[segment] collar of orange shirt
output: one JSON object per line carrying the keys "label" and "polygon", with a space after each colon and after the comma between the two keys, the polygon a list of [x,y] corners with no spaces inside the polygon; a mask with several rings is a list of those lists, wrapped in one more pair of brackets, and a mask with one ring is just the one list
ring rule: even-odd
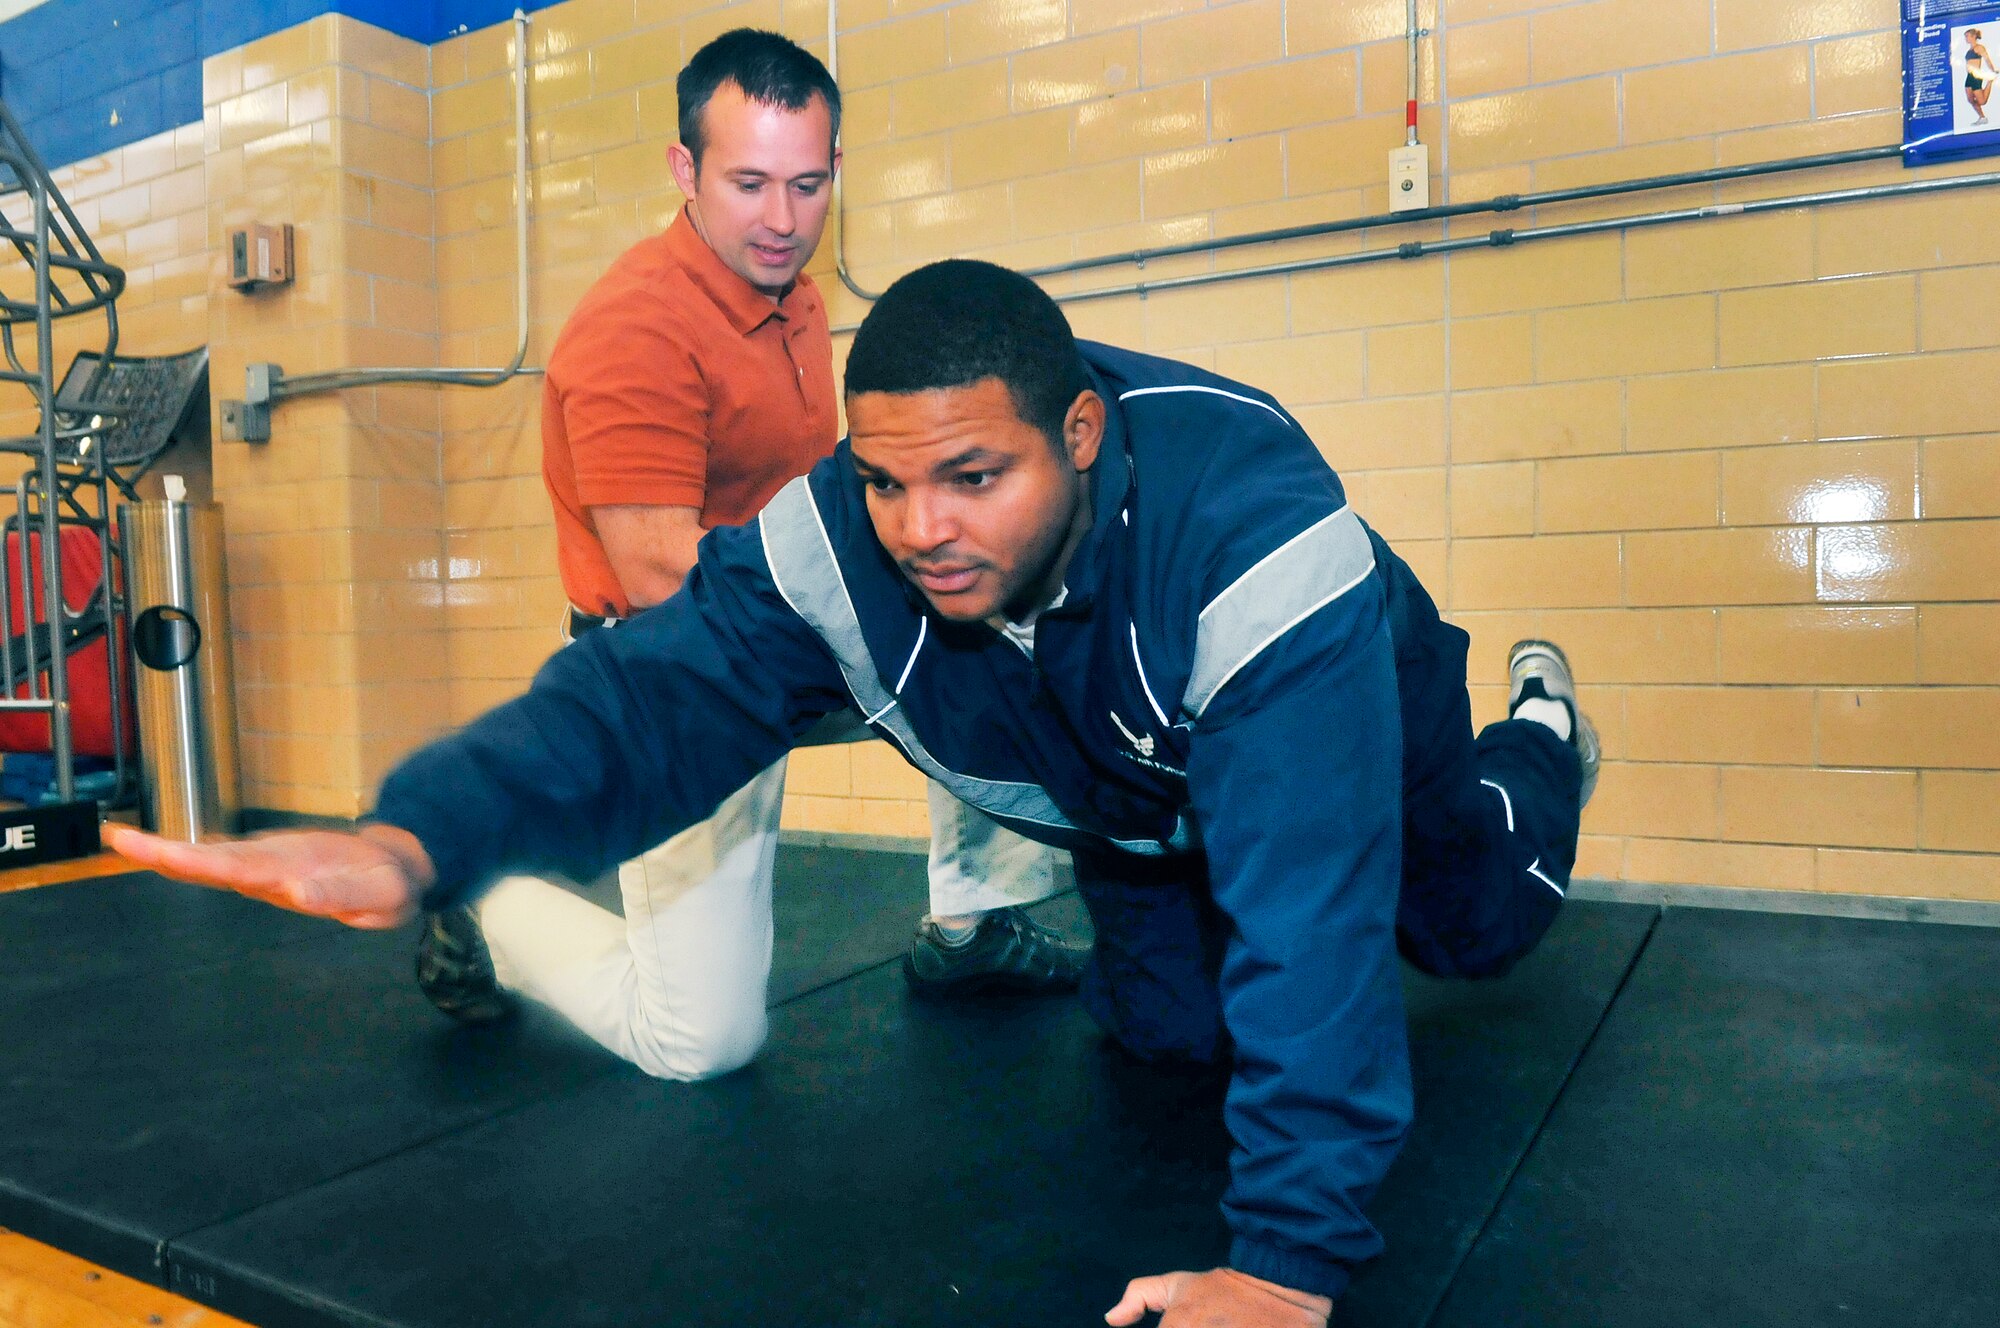
{"label": "collar of orange shirt", "polygon": [[742,335],[749,335],[773,318],[788,322],[800,315],[817,289],[811,278],[802,274],[775,305],[770,298],[724,264],[699,233],[684,207],[665,234],[671,253]]}

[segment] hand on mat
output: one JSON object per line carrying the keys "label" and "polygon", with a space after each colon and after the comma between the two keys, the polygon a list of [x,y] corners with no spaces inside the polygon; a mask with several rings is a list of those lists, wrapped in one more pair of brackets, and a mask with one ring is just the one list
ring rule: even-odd
{"label": "hand on mat", "polygon": [[1130,1281],[1119,1304],[1106,1314],[1106,1322],[1117,1328],[1135,1324],[1149,1311],[1162,1314],[1157,1328],[1325,1328],[1332,1309],[1331,1299],[1287,1288],[1225,1267],[1202,1273],[1179,1271]]}
{"label": "hand on mat", "polygon": [[287,909],[333,919],[357,928],[380,929],[398,926],[415,913],[419,898],[434,878],[430,860],[415,837],[391,826],[371,825],[359,833],[285,832],[245,840],[191,844],[165,839],[126,826],[106,826],[107,846],[140,865],[181,880],[229,890]]}

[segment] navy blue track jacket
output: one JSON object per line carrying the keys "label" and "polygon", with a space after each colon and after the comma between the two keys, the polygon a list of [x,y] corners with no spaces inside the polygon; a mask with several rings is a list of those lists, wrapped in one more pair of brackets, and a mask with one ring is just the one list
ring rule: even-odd
{"label": "navy blue track jacket", "polygon": [[1353,1265],[1379,1252],[1380,1238],[1362,1212],[1406,1131],[1412,1106],[1393,924],[1400,879],[1403,738],[1390,622],[1415,583],[1409,571],[1346,505],[1341,485],[1302,428],[1267,394],[1182,364],[1082,342],[1109,424],[1093,481],[1094,524],[1066,571],[1067,598],[1039,618],[1033,658],[988,626],[938,620],[876,542],[846,447],[786,488],[752,525],[710,533],[684,591],[662,605],[555,655],[526,695],[412,757],[385,782],[376,817],[415,833],[439,870],[432,907],[462,899],[504,871],[553,869],[584,880],[704,818],[823,714],[851,705],[925,773],[1022,834],[1061,847],[1108,847],[1139,856],[1199,854],[1227,929],[1218,990],[1235,1061],[1225,1111],[1235,1148],[1225,1206],[1238,1270],[1303,1290],[1338,1296]]}

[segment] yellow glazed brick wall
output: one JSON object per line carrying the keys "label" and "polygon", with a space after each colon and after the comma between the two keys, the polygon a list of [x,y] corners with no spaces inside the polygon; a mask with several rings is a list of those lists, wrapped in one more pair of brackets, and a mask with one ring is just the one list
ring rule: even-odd
{"label": "yellow glazed brick wall", "polygon": [[[226,516],[246,805],[346,816],[362,811],[392,760],[444,727],[449,702],[443,618],[440,400],[432,389],[399,388],[304,398],[281,406],[270,445],[214,444],[214,484]],[[217,398],[239,392],[245,363],[268,360],[294,374],[361,365],[437,363],[438,346],[432,220],[428,49],[348,19],[327,15],[204,62],[204,123],[212,268],[211,370]],[[226,231],[254,220],[295,225],[298,279],[292,287],[243,296],[221,286]]]}
{"label": "yellow glazed brick wall", "polygon": [[[1976,192],[1802,209],[1068,305],[1079,333],[1176,356],[1270,387],[1305,421],[1354,496],[1472,637],[1477,718],[1500,713],[1506,645],[1533,632],[1569,647],[1610,758],[1585,824],[1580,873],[1640,880],[2000,898],[2000,467],[1975,402],[2000,353],[1977,297],[2000,260]],[[946,253],[1025,266],[1382,211],[1403,101],[1402,1],[850,0],[839,11],[848,212],[813,266],[843,324],[866,312],[831,276],[835,240],[864,288]],[[1426,0],[1421,85],[1436,200],[1459,201],[1895,142],[1899,77],[1893,0]],[[535,384],[382,403],[286,405],[269,459],[303,437],[436,432],[434,508],[400,450],[376,456],[366,484],[392,486],[412,556],[352,569],[339,560],[380,529],[322,439],[240,480],[303,519],[282,525],[329,588],[408,586],[421,640],[397,652],[409,698],[456,722],[515,692],[552,648],[561,602],[538,473]],[[678,205],[662,157],[675,132],[672,78],[688,52],[729,25],[775,26],[825,55],[825,3],[572,0],[534,16],[532,363],[584,288],[622,248],[665,223]],[[440,363],[496,363],[512,353],[510,24],[444,41],[427,53],[435,348]],[[1050,280],[1057,291],[1330,255],[1400,242],[1974,171],[1979,162],[1909,173],[1894,161],[1224,251]],[[793,826],[907,835],[923,829],[922,786],[879,745],[801,753],[786,802]],[[252,630],[272,639],[247,686],[325,688],[311,704],[272,697],[270,797],[341,785],[279,778],[299,716],[358,705],[364,649],[314,652],[285,592],[253,597]],[[351,264],[332,309],[286,330],[302,365],[370,362],[365,344],[328,345],[316,327],[370,327]],[[306,179],[380,175],[371,156],[295,159]],[[418,86],[369,62],[323,51],[306,65]],[[241,193],[229,145],[206,168],[209,200]],[[322,245],[378,223],[350,197]],[[417,736],[374,730],[380,756]],[[340,99],[328,125],[367,118]],[[358,788],[380,768],[354,752]]]}

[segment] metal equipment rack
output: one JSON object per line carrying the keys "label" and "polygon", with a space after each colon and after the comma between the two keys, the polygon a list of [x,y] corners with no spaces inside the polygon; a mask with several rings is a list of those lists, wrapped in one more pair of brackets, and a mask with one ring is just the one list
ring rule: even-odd
{"label": "metal equipment rack", "polygon": [[[0,440],[0,450],[30,455],[34,462],[14,485],[14,512],[0,520],[0,538],[17,531],[22,600],[21,669],[16,667],[8,577],[0,573],[0,711],[44,712],[48,715],[58,797],[66,803],[75,799],[75,767],[67,656],[70,646],[99,630],[109,633],[110,720],[118,800],[128,789],[124,694],[131,681],[118,632],[125,611],[111,502],[113,485],[127,498],[135,498],[130,481],[113,469],[104,440],[120,414],[116,404],[94,400],[92,390],[112,361],[119,334],[115,302],[125,288],[125,273],[102,257],[5,104],[0,101],[0,234],[32,273],[32,293],[24,300],[0,289],[0,382],[22,383],[33,394],[39,414],[38,434]],[[105,321],[104,351],[86,371],[82,355],[67,379],[86,372],[73,398],[59,401],[54,376],[53,322],[102,310]],[[63,596],[60,545],[64,525],[81,525],[97,532],[103,561],[99,593],[74,620]],[[14,330],[30,323],[34,324],[34,365],[23,366]],[[42,622],[37,623],[30,534],[39,533]],[[25,222],[16,215],[22,199],[30,212]],[[12,694],[25,678],[27,696]]]}

